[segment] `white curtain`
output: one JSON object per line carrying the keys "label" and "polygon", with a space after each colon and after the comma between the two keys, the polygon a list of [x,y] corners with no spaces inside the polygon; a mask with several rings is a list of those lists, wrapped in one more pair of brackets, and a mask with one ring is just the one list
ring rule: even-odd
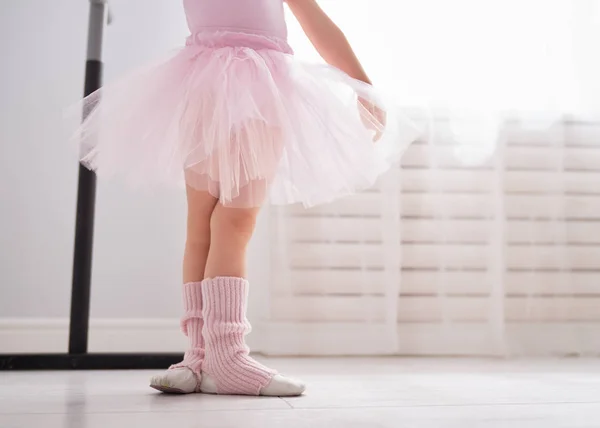
{"label": "white curtain", "polygon": [[[423,137],[408,150],[400,166],[391,171],[371,190],[310,211],[295,207],[270,210],[271,278],[259,328],[263,353],[315,355],[407,354],[422,355],[555,355],[600,353],[600,67],[600,1],[594,0],[362,0],[340,1],[332,0],[321,3],[346,33],[376,84],[391,92],[423,128]],[[299,58],[317,59],[291,19],[291,38]]]}

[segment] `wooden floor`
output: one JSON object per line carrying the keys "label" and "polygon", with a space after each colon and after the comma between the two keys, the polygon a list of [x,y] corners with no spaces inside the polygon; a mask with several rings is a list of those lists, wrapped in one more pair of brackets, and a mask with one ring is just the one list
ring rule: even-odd
{"label": "wooden floor", "polygon": [[0,372],[0,427],[5,428],[105,428],[109,427],[180,428],[216,428],[227,427],[260,428],[283,427],[338,428],[370,427],[387,428],[438,428],[442,427],[481,428],[511,427],[520,428],[600,428],[600,360],[582,359],[506,361],[502,360],[361,358],[339,358],[335,359],[261,359],[282,372],[304,379],[309,384],[306,396],[290,399],[201,395],[171,396],[159,394],[147,386],[152,372],[139,371],[119,372]]}

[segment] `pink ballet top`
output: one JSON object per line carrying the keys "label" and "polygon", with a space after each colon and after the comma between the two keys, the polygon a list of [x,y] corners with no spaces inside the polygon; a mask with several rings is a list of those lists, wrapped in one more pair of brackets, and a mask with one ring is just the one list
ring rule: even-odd
{"label": "pink ballet top", "polygon": [[188,26],[191,33],[187,41],[187,45],[201,45],[234,46],[250,47],[256,49],[267,48],[292,53],[291,49],[287,43],[287,28],[285,20],[283,4],[284,0],[184,0],[184,5]]}

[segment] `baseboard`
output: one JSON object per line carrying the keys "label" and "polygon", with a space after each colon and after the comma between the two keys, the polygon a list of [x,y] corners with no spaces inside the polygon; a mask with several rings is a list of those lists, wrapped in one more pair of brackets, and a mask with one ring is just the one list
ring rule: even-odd
{"label": "baseboard", "polygon": [[[185,348],[185,337],[179,332],[179,321],[175,319],[90,319],[89,352],[182,352]],[[11,319],[0,319],[0,353],[37,353],[66,352],[68,348],[68,332],[69,324],[67,319],[52,318],[48,319],[13,318]]]}
{"label": "baseboard", "polygon": [[[252,350],[268,355],[281,356],[397,355],[434,356],[600,356],[600,323],[510,324],[495,330],[490,325],[473,323],[431,324],[406,324],[388,326],[381,324],[357,323],[256,323],[254,331],[247,339]],[[178,319],[92,319],[90,323],[89,352],[182,352],[185,348],[185,337],[180,333]],[[0,320],[0,353],[37,353],[66,352],[68,343],[68,319],[45,319],[13,318]]]}
{"label": "baseboard", "polygon": [[348,355],[454,356],[516,357],[525,356],[600,356],[600,323],[560,323],[548,324],[520,323],[508,324],[499,329],[487,324],[473,323],[429,324],[425,323],[403,324],[391,327],[380,324],[356,323],[330,324],[308,323],[304,324],[292,323],[270,323],[261,327],[261,342],[269,345],[260,347],[262,353],[275,356]]}

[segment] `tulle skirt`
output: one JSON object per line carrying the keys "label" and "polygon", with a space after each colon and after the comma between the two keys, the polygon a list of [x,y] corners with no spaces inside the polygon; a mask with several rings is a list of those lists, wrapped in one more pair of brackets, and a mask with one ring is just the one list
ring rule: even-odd
{"label": "tulle skirt", "polygon": [[265,203],[280,204],[301,203],[308,206],[324,203],[369,187],[398,159],[404,150],[417,137],[418,132],[409,119],[398,112],[371,86],[351,78],[344,73],[330,66],[304,63],[295,59],[285,42],[261,36],[227,32],[199,33],[189,40],[187,46],[162,62],[140,69],[85,98],[78,107],[83,109],[85,119],[74,136],[81,149],[81,162],[100,176],[120,176],[135,186],[187,185],[197,190],[209,192],[224,205],[235,207],[256,207]]}

